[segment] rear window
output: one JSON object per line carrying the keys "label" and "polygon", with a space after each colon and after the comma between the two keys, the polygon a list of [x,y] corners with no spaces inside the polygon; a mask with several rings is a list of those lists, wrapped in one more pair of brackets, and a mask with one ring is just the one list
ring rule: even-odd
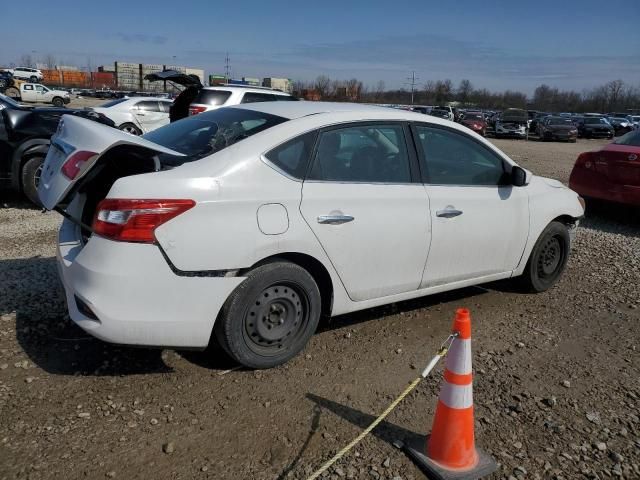
{"label": "rear window", "polygon": [[199,104],[203,104],[207,105],[216,106],[223,105],[230,96],[232,92],[224,90],[215,90],[201,89],[196,97],[192,103]]}
{"label": "rear window", "polygon": [[187,118],[160,128],[144,135],[145,139],[184,154],[189,158],[162,156],[161,160],[164,165],[177,165],[187,162],[194,161],[217,152],[255,134],[287,121],[285,118],[257,111],[229,108],[224,108],[211,111]]}
{"label": "rear window", "polygon": [[615,144],[633,146],[640,146],[640,130],[635,130],[628,133],[620,137],[613,142]]}

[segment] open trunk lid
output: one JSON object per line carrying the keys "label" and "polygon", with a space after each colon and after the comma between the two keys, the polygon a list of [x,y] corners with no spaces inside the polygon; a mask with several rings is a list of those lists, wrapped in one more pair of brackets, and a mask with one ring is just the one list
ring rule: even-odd
{"label": "open trunk lid", "polygon": [[38,194],[43,205],[46,209],[51,210],[65,201],[73,188],[97,163],[106,152],[117,146],[128,145],[139,147],[152,151],[177,156],[184,156],[183,154],[154,143],[141,137],[132,135],[116,129],[102,125],[90,120],[69,115],[64,115],[61,120],[56,133],[52,138],[51,145],[46,156],[38,188]]}
{"label": "open trunk lid", "polygon": [[173,70],[167,70],[165,71],[152,73],[145,76],[144,79],[152,82],[157,81],[168,81],[187,87],[192,86],[197,87],[201,87],[203,86],[199,78],[195,75],[191,75]]}

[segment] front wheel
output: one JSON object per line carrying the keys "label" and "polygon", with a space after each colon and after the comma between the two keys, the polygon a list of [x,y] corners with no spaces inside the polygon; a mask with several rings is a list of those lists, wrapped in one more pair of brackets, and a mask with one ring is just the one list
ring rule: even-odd
{"label": "front wheel", "polygon": [[37,206],[41,207],[41,202],[37,191],[44,162],[44,156],[35,156],[28,159],[24,164],[22,168],[22,174],[21,178],[22,182],[22,189],[24,194],[31,202]]}
{"label": "front wheel", "polygon": [[566,266],[569,254],[570,246],[570,238],[567,226],[557,221],[553,221],[547,226],[538,239],[532,251],[524,272],[521,278],[522,285],[527,291],[539,293],[551,288],[558,281]]}
{"label": "front wheel", "polygon": [[31,76],[29,80],[32,83],[36,83],[38,82],[38,78],[35,76]]}
{"label": "front wheel", "polygon": [[317,328],[321,311],[321,296],[317,285],[313,278],[304,268],[290,262],[275,262],[260,266],[249,272],[246,279],[234,290],[227,300],[214,326],[214,333],[219,344],[234,360],[247,367],[260,369],[273,367],[284,363],[298,354],[304,347]]}

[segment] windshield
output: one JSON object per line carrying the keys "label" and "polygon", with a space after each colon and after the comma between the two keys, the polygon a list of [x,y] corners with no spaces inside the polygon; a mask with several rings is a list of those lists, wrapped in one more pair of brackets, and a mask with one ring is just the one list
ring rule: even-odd
{"label": "windshield", "polygon": [[464,120],[483,120],[483,116],[480,114],[465,114],[464,116]]}
{"label": "windshield", "polygon": [[128,100],[128,98],[119,98],[121,99],[117,99],[106,102],[100,105],[99,106],[99,107],[104,108],[108,108],[119,104],[124,102]]}
{"label": "windshield", "polygon": [[631,131],[620,137],[613,142],[612,143],[621,145],[636,146],[640,147],[640,130]]}
{"label": "windshield", "polygon": [[202,104],[216,106],[224,104],[231,94],[231,91],[221,90],[217,90],[201,89],[196,97],[192,103],[197,104]]}
{"label": "windshield", "polygon": [[11,98],[3,94],[0,94],[0,104],[5,104],[3,105],[13,107],[17,108],[20,108],[21,106],[20,104]]}
{"label": "windshield", "polygon": [[431,115],[439,117],[449,118],[449,112],[448,112],[444,110],[432,110],[431,113]]}
{"label": "windshield", "polygon": [[606,120],[604,118],[590,117],[586,117],[584,120],[585,124],[607,124]]}
{"label": "windshield", "polygon": [[551,125],[569,125],[573,124],[572,119],[563,117],[551,117],[547,122]]}
{"label": "windshield", "polygon": [[[288,120],[285,118],[257,111],[229,108],[224,108],[207,112],[175,122],[144,135],[145,139],[189,156],[188,161],[193,161],[215,153],[235,143]],[[179,163],[184,163],[184,158]]]}

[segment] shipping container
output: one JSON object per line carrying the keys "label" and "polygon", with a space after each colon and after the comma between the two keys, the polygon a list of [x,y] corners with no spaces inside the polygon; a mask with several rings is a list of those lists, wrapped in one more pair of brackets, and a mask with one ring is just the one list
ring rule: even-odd
{"label": "shipping container", "polygon": [[104,89],[114,89],[116,86],[115,75],[110,72],[91,72],[91,88]]}
{"label": "shipping container", "polygon": [[41,70],[43,75],[43,82],[45,85],[62,86],[62,76],[60,71],[56,70],[50,70],[44,69],[46,70]]}
{"label": "shipping container", "polygon": [[244,80],[238,79],[231,79],[226,83],[233,85],[249,85]]}
{"label": "shipping container", "polygon": [[261,86],[261,83],[260,79],[251,77],[243,77],[243,81],[248,85],[257,86]]}

